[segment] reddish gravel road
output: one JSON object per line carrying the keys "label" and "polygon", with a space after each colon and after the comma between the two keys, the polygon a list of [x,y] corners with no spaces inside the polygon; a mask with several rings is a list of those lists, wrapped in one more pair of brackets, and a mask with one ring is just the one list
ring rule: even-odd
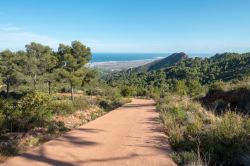
{"label": "reddish gravel road", "polygon": [[94,166],[172,166],[176,165],[167,154],[170,152],[170,148],[163,133],[159,123],[158,114],[155,109],[153,100],[133,99],[132,103],[127,104],[91,122],[69,132],[63,136],[48,142],[31,151],[10,159],[6,161],[3,165],[10,166],[45,166],[49,165],[58,166],[71,166],[75,165]]}

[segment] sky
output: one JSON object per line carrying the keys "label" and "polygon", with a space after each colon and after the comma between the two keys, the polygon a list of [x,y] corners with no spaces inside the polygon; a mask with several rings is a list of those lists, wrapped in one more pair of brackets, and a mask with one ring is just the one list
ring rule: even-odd
{"label": "sky", "polygon": [[0,0],[0,50],[9,49],[13,50],[24,49],[24,45],[33,41],[48,45],[56,50],[59,43],[69,44],[74,40],[79,40],[91,48],[93,52],[120,52],[124,53],[128,52],[167,53],[175,52],[200,53],[242,52],[250,52],[250,0],[39,0]]}

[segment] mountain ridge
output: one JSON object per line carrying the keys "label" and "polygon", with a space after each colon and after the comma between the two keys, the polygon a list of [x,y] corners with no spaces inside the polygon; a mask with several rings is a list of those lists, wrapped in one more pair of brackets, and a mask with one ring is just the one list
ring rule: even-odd
{"label": "mountain ridge", "polygon": [[133,71],[138,72],[145,72],[157,70],[165,69],[172,66],[177,64],[184,60],[188,59],[189,57],[186,53],[182,52],[178,52],[180,53],[174,53],[162,59],[156,60],[145,65],[134,68]]}

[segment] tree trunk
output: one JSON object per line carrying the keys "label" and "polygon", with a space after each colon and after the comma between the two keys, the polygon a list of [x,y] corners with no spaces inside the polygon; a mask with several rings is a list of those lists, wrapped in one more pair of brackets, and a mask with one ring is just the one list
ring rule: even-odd
{"label": "tree trunk", "polygon": [[49,94],[51,94],[51,82],[49,80],[48,84],[49,88]]}
{"label": "tree trunk", "polygon": [[36,82],[37,81],[33,80],[33,85],[34,91],[36,88]]}
{"label": "tree trunk", "polygon": [[11,120],[11,133],[13,130],[13,124]]}
{"label": "tree trunk", "polygon": [[36,76],[37,78],[36,74],[33,79],[33,85],[35,91],[36,88]]}
{"label": "tree trunk", "polygon": [[73,91],[73,87],[72,83],[70,83],[71,95],[71,100],[73,101],[74,100]]}
{"label": "tree trunk", "polygon": [[9,84],[6,84],[6,94],[8,98],[9,95]]}

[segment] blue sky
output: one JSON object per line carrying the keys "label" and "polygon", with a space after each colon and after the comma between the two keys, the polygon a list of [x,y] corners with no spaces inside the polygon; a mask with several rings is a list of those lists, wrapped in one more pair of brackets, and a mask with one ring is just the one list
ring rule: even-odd
{"label": "blue sky", "polygon": [[213,53],[230,51],[239,52],[245,52],[250,51],[250,0],[39,0],[4,0],[0,2],[0,51],[6,48],[15,49],[23,49],[25,44],[34,41],[49,45],[56,49],[59,42],[68,44],[73,40],[79,40],[90,47],[95,52],[176,52],[183,51],[189,53]]}

